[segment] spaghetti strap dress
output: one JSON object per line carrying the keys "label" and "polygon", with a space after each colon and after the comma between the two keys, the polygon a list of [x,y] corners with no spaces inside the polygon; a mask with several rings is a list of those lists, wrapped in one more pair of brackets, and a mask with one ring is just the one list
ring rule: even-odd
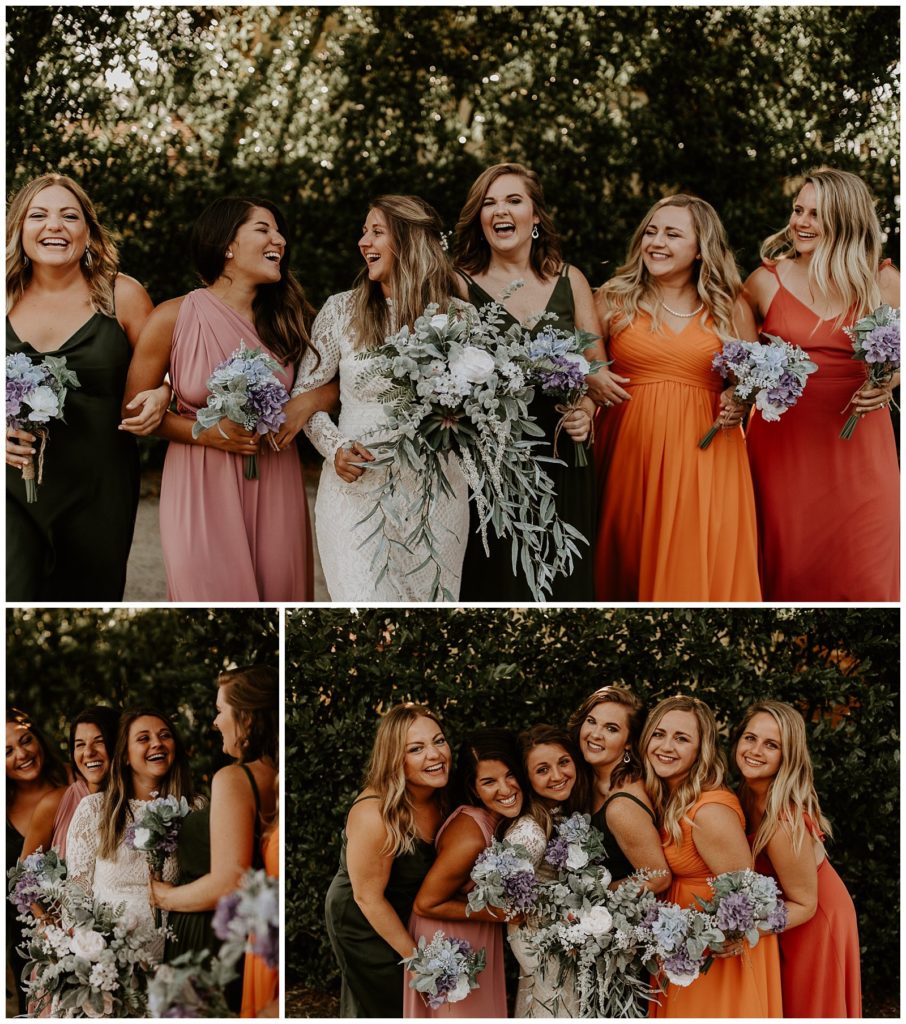
{"label": "spaghetti strap dress", "polygon": [[76,373],[80,386],[69,390],[64,409],[65,420],[51,420],[44,456],[43,475],[36,502],[28,504],[21,470],[7,465],[6,532],[7,600],[68,602],[121,601],[125,590],[127,561],[132,542],[139,495],[139,460],[135,436],[118,429],[127,373],[132,353],[130,343],[117,319],[97,312],[55,351],[44,354],[17,337],[8,319],[6,326],[6,354],[24,353],[35,364],[48,355],[66,358],[67,368]]}
{"label": "spaghetti strap dress", "polygon": [[635,872],[636,868],[622,850],[607,823],[606,818],[607,807],[615,800],[620,798],[628,799],[637,804],[647,813],[654,824],[655,818],[653,812],[641,800],[629,793],[617,792],[608,797],[604,804],[591,817],[591,825],[602,833],[604,840],[604,845],[607,855],[605,866],[611,874],[612,880],[616,882],[627,878]]}
{"label": "spaghetti strap dress", "polygon": [[894,602],[899,600],[899,472],[894,431],[890,415],[885,410],[863,416],[849,441],[839,438],[852,396],[865,381],[865,365],[853,359],[852,342],[834,320],[822,320],[784,286],[775,265],[765,261],[764,268],[777,279],[778,287],[760,330],[802,347],[819,368],[811,375],[800,401],[776,422],[768,423],[753,415],[746,437],[758,512],[761,577],[766,601]]}
{"label": "spaghetti strap dress", "polygon": [[[340,1017],[359,1017],[401,1018],[403,1014],[403,970],[398,953],[374,930],[355,902],[346,859],[347,836],[344,829],[338,870],[326,894],[325,913],[328,936],[341,973]],[[384,895],[403,924],[409,920],[416,895],[434,860],[434,845],[418,838],[412,852],[396,855]],[[378,799],[375,795],[360,799]]]}
{"label": "spaghetti strap dress", "polygon": [[[593,549],[596,520],[596,499],[595,472],[592,457],[584,467],[574,465],[573,442],[562,431],[558,443],[558,455],[566,465],[542,464],[553,483],[556,508],[561,520],[574,526],[587,540],[589,544],[577,543],[582,557],[575,559],[573,572],[569,577],[558,576],[553,580],[549,601],[594,601]],[[474,502],[470,502],[469,540],[466,549],[460,593],[460,601],[533,603],[535,599],[517,563],[518,576],[513,573],[511,539],[497,539],[490,529],[487,537],[490,554],[486,555],[478,527],[478,518]],[[569,265],[564,265],[545,309],[554,318],[542,320],[529,330],[534,335],[549,327],[571,332],[575,330],[575,303],[568,275]],[[556,409],[558,400],[537,393],[529,406],[529,413],[544,431],[543,444],[535,450],[539,454],[552,457],[554,435],[561,415]],[[477,308],[496,301],[464,272],[459,271],[468,287],[469,301]],[[504,309],[502,313],[504,331],[519,322]]]}
{"label": "spaghetti strap dress", "polygon": [[611,372],[628,377],[631,400],[597,413],[595,454],[598,462],[601,506],[596,555],[596,588],[599,601],[666,601],[755,602],[761,599],[757,562],[757,533],[752,482],[742,429],[720,431],[705,451],[697,446],[718,415],[722,378],[710,366],[722,343],[711,323],[692,318],[678,334],[665,324],[654,331],[650,315],[642,313],[610,339]]}
{"label": "spaghetti strap dress", "polygon": [[[799,1018],[857,1018],[862,1016],[860,953],[857,917],[852,899],[842,880],[826,856],[817,868],[818,890],[817,912],[810,920],[779,935],[781,978],[785,1016]],[[756,871],[777,877],[770,860],[763,851],[756,860]],[[824,835],[806,814],[806,823],[813,835],[824,842]]]}
{"label": "spaghetti strap dress", "polygon": [[[658,996],[659,1002],[653,1004],[651,1015],[655,1017],[713,1018],[763,1018],[783,1016],[777,935],[762,936],[754,948],[746,947],[742,955],[715,959],[707,973],[700,976],[685,988],[668,982],[667,992]],[[701,807],[707,804],[719,804],[731,808],[737,815],[741,828],[745,829],[745,818],[737,797],[727,789],[705,791],[681,823],[682,837],[679,845],[672,841],[665,830],[661,830],[665,856],[674,880],[664,899],[684,907],[698,907],[695,896],[710,900],[712,895],[707,879],[713,874],[695,846],[694,819]]]}
{"label": "spaghetti strap dress", "polygon": [[[268,966],[261,957],[253,953],[246,953],[242,987],[242,995],[241,1016],[247,1018],[257,1017],[261,1010],[277,999],[279,994],[278,971]],[[275,829],[265,837],[262,847],[264,868],[269,877],[277,878],[279,870],[279,831]]]}
{"label": "spaghetti strap dress", "polygon": [[[242,456],[210,447],[169,442],[161,482],[160,531],[170,601],[307,601],[313,599],[313,562],[309,519],[299,456],[295,444],[277,453],[262,443],[258,456],[258,479],[245,480]],[[208,401],[207,382],[214,367],[228,358],[243,342],[249,347],[266,349],[252,324],[206,289],[198,289],[184,296],[173,334],[170,375],[179,414],[194,422],[196,411]],[[293,367],[288,365],[275,374],[289,391],[293,384]]]}
{"label": "spaghetti strap dress", "polygon": [[[445,937],[467,940],[475,953],[484,948],[486,955],[486,966],[476,979],[478,986],[462,1001],[444,1004],[436,1009],[429,1008],[423,995],[410,987],[408,974],[404,976],[403,1013],[404,1018],[506,1018],[507,1012],[504,966],[503,939],[504,925],[478,921],[456,921],[423,917],[413,912],[407,924],[415,945],[423,935],[429,943],[437,930],[443,932]],[[483,807],[463,805],[457,808],[442,825],[435,838],[435,847],[439,848],[441,836],[451,823],[461,816],[471,818],[480,829],[487,847],[492,843],[496,822],[495,817]],[[458,895],[464,897],[475,887],[470,880]]]}

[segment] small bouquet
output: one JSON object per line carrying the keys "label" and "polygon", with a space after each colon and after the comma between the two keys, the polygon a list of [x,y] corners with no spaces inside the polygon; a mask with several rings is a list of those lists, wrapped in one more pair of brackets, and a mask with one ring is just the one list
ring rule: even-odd
{"label": "small bouquet", "polygon": [[518,914],[531,913],[537,909],[543,888],[536,878],[534,867],[524,847],[501,840],[494,840],[477,858],[470,876],[475,885],[468,895],[467,913],[491,907],[503,910],[505,919],[509,920]]}
{"label": "small bouquet", "polygon": [[[229,358],[215,367],[207,383],[210,395],[205,406],[199,409],[192,429],[193,437],[197,438],[203,430],[216,425],[222,418],[226,418],[259,435],[277,432],[286,418],[284,408],[289,399],[289,394],[275,375],[281,365],[262,349],[247,348],[243,341]],[[257,455],[245,455],[244,460],[244,476],[249,480],[258,478]]]}
{"label": "small bouquet", "polygon": [[709,902],[697,897],[703,913],[709,917],[709,923],[715,933],[708,942],[712,946],[745,939],[751,947],[756,946],[761,935],[780,932],[787,926],[787,910],[774,878],[746,869],[741,871],[725,872],[708,881],[714,896]]}
{"label": "small bouquet", "polygon": [[59,917],[59,904],[62,893],[62,883],[66,880],[67,871],[66,862],[60,859],[56,851],[52,849],[45,853],[40,848],[8,870],[9,901],[15,905],[19,914],[30,914],[35,904],[52,916]]}
{"label": "small bouquet", "polygon": [[662,991],[666,991],[667,982],[686,988],[701,974],[706,973],[711,962],[706,953],[709,943],[720,941],[719,933],[712,929],[708,916],[692,908],[682,908],[675,904],[656,902],[654,906],[649,907],[641,924],[642,934],[646,944],[644,958],[649,971],[659,978]]}
{"label": "small bouquet", "polygon": [[269,876],[262,870],[249,869],[243,876],[237,889],[219,899],[212,923],[215,934],[223,941],[218,956],[222,960],[233,965],[246,950],[258,956],[272,969],[277,967],[279,956],[279,899],[277,879]]}
{"label": "small bouquet", "polygon": [[[775,336],[764,334],[768,344],[731,339],[724,343],[722,351],[715,355],[711,365],[726,380],[730,380],[734,385],[733,397],[738,402],[756,406],[766,421],[776,421],[788,409],[794,406],[803,392],[809,374],[814,373],[818,368],[803,349]],[[699,448],[706,450],[720,428],[719,418],[699,443]]]}
{"label": "small bouquet", "polygon": [[177,798],[171,795],[166,797],[152,800],[145,804],[134,821],[127,826],[124,839],[127,846],[146,854],[151,875],[157,880],[161,878],[165,860],[176,851],[182,820],[190,811],[186,797]]}
{"label": "small bouquet", "polygon": [[568,818],[555,825],[554,834],[548,843],[545,853],[545,861],[561,872],[574,872],[602,870],[607,876],[607,885],[610,880],[610,875],[603,866],[607,855],[601,831],[591,826],[591,815],[575,812]]}
{"label": "small bouquet", "polygon": [[[599,360],[588,361],[583,353],[597,341],[597,335],[577,329],[572,334],[547,326],[528,342],[529,379],[544,395],[561,400],[555,409],[562,415],[556,427],[553,442],[553,457],[558,458],[558,440],[566,417],[578,408],[580,400],[588,391],[586,376],[595,372],[606,363]],[[574,442],[575,466],[584,468],[588,463],[585,442]],[[587,443],[593,443],[593,436]]]}
{"label": "small bouquet", "polygon": [[63,412],[68,390],[81,387],[77,375],[66,367],[66,358],[47,355],[37,364],[22,352],[6,356],[6,428],[26,430],[38,436],[37,473],[32,457],[22,469],[27,503],[37,502],[37,487],[42,482],[44,453],[49,436],[47,424],[52,419],[63,421]]}
{"label": "small bouquet", "polygon": [[428,1007],[435,1010],[445,1003],[453,1003],[465,1000],[473,989],[480,987],[476,978],[486,967],[486,953],[484,947],[475,953],[467,940],[456,938],[447,939],[443,932],[438,929],[429,944],[421,935],[415,953],[403,959],[402,963],[413,976],[409,983],[410,987],[421,993]]}
{"label": "small bouquet", "polygon": [[[869,315],[860,319],[850,328],[843,328],[853,343],[854,354],[852,358],[866,363],[868,377],[867,382],[871,387],[879,387],[888,384],[900,366],[900,312],[883,303]],[[852,413],[847,420],[839,436],[844,439],[851,439],[860,416]],[[857,396],[857,390],[850,402]]]}
{"label": "small bouquet", "polygon": [[225,987],[239,975],[233,962],[227,963],[218,957],[212,957],[207,950],[186,952],[168,963],[159,965],[147,984],[148,1016],[155,1018],[226,1018],[236,1016],[228,1007],[225,996]]}

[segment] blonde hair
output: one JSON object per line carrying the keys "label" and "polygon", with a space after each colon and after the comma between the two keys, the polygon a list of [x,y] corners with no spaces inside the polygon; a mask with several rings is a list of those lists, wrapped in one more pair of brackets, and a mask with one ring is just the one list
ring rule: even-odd
{"label": "blonde hair", "polygon": [[412,801],[406,786],[405,764],[408,727],[422,716],[436,723],[442,733],[443,728],[437,716],[426,706],[408,702],[393,707],[383,717],[378,726],[364,784],[365,788],[373,789],[379,798],[380,813],[387,830],[387,839],[381,850],[382,854],[397,855],[412,852],[418,837]]}
{"label": "blonde hair", "polygon": [[79,267],[88,285],[91,305],[97,311],[109,317],[115,317],[114,296],[114,283],[118,268],[118,256],[116,247],[106,229],[100,224],[93,204],[81,186],[67,176],[51,173],[34,179],[20,189],[9,203],[6,225],[6,270],[7,314],[21,298],[32,278],[32,266],[26,263],[22,240],[22,227],[28,210],[38,194],[50,186],[60,186],[70,191],[80,205],[89,233],[88,248],[90,262],[83,256],[79,262]]}
{"label": "blonde hair", "polygon": [[401,195],[386,195],[373,200],[368,210],[380,210],[387,222],[393,259],[389,287],[392,298],[392,310],[388,305],[380,284],[369,280],[366,266],[360,273],[354,288],[352,304],[352,319],[356,348],[374,348],[382,345],[389,334],[407,325],[411,328],[429,304],[436,303],[445,312],[451,298],[456,295],[455,277],[441,244],[442,221],[436,211],[426,202],[418,197]]}
{"label": "blonde hair", "polygon": [[[838,328],[864,315],[877,307],[881,301],[877,275],[881,259],[881,231],[870,190],[856,174],[821,166],[809,172],[797,190],[797,198],[805,184],[812,184],[816,193],[816,207],[820,230],[818,243],[808,265],[808,282],[813,295],[840,295],[845,305],[834,325]],[[788,223],[785,228],[766,239],[761,248],[761,258],[774,262],[797,258],[792,229]]]}
{"label": "blonde hair", "polygon": [[[794,851],[798,854],[806,838],[810,833],[805,821],[805,814],[826,834],[832,835],[831,827],[822,813],[814,784],[813,768],[808,750],[804,719],[797,709],[786,703],[772,700],[763,700],[750,705],[732,743],[732,757],[735,764],[737,746],[749,723],[756,714],[762,713],[770,715],[777,725],[780,733],[781,757],[780,767],[769,788],[764,816],[758,826],[753,843],[753,857],[766,847],[778,828],[783,828],[790,836]],[[740,798],[745,806],[749,801],[747,782],[743,778],[739,788]]]}
{"label": "blonde hair", "polygon": [[[698,802],[702,793],[723,787],[727,771],[724,756],[718,745],[716,720],[709,706],[695,697],[680,695],[664,699],[650,712],[641,736],[640,745],[644,760],[645,785],[654,806],[657,819],[675,845],[682,841],[681,823],[687,819],[688,812]],[[695,716],[699,729],[700,743],[697,758],[688,774],[672,792],[665,781],[655,773],[647,756],[647,751],[653,734],[666,714],[675,710],[690,712]]]}
{"label": "blonde hair", "polygon": [[611,331],[614,335],[627,327],[641,311],[651,316],[653,331],[660,329],[661,322],[658,286],[649,273],[642,258],[642,246],[645,233],[656,211],[668,207],[689,209],[701,258],[693,264],[692,279],[704,308],[700,321],[704,327],[709,317],[713,320],[715,330],[720,337],[726,338],[735,336],[734,308],[742,287],[739,271],[723,226],[715,210],[709,203],[695,196],[679,194],[662,198],[650,209],[633,235],[625,263],[617,271],[613,278],[598,289],[595,300],[604,321],[612,323]]}

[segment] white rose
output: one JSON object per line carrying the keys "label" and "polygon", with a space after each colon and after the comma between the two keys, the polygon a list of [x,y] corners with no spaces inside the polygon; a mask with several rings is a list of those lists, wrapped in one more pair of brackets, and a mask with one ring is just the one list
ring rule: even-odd
{"label": "white rose", "polygon": [[579,912],[579,925],[583,932],[589,936],[605,934],[611,930],[613,922],[611,914],[604,907],[596,906],[588,910]]}
{"label": "white rose", "polygon": [[568,854],[566,862],[566,867],[571,870],[579,870],[588,864],[588,854],[579,846],[570,844],[568,847]]}
{"label": "white rose", "polygon": [[448,321],[448,316],[445,314],[436,314],[430,318],[430,326],[439,330],[446,328]]}
{"label": "white rose", "polygon": [[57,397],[51,388],[44,386],[36,388],[30,395],[23,398],[23,403],[29,406],[32,411],[29,418],[36,422],[44,422],[58,415],[59,406]]}
{"label": "white rose", "polygon": [[492,356],[481,349],[471,346],[465,346],[459,355],[450,361],[450,372],[474,384],[484,383],[490,376],[494,369],[494,360]]}
{"label": "white rose", "polygon": [[781,414],[787,410],[784,406],[778,406],[773,404],[768,400],[766,391],[761,391],[757,394],[755,404],[765,421],[772,422],[779,420]]}
{"label": "white rose", "polygon": [[578,366],[584,375],[587,375],[590,369],[590,365],[586,358],[581,353],[565,353],[564,357]]}
{"label": "white rose", "polygon": [[448,1003],[452,1003],[464,1000],[469,995],[471,991],[468,978],[465,974],[459,977],[454,987],[447,995],[447,999]]}
{"label": "white rose", "polygon": [[698,976],[698,974],[686,974],[682,973],[676,974],[665,968],[665,972],[670,982],[675,985],[682,987],[688,987]]}
{"label": "white rose", "polygon": [[144,850],[151,839],[151,830],[140,827],[135,829],[134,838],[135,849]]}
{"label": "white rose", "polygon": [[102,935],[89,929],[81,928],[76,928],[70,940],[70,948],[75,956],[91,961],[99,960],[100,955],[107,946]]}

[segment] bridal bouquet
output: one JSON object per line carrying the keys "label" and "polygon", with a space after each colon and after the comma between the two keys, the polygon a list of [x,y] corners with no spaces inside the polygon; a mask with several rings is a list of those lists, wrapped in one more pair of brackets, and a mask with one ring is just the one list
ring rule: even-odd
{"label": "bridal bouquet", "polygon": [[138,815],[126,828],[124,840],[127,846],[146,854],[150,872],[153,878],[160,880],[166,858],[176,852],[182,820],[190,811],[186,797],[177,798],[171,795],[149,801],[143,806]]}
{"label": "bridal bouquet", "polygon": [[62,894],[62,884],[66,878],[67,870],[65,861],[61,860],[54,849],[44,853],[40,848],[8,870],[9,899],[16,907],[19,914],[30,914],[34,905],[38,905],[51,916],[59,918],[59,905]]}
{"label": "bridal bouquet", "polygon": [[[854,354],[852,358],[866,362],[869,386],[878,387],[888,384],[900,366],[900,312],[883,303],[869,315],[858,320],[852,328],[844,328],[853,343]],[[844,439],[851,439],[860,416],[852,414],[847,420],[839,436]]]}
{"label": "bridal bouquet", "polygon": [[[754,404],[766,421],[776,421],[786,411],[794,406],[803,392],[809,374],[814,373],[818,368],[803,349],[773,335],[762,335],[768,343],[733,340],[726,341],[721,352],[715,355],[711,365],[725,379],[734,383],[733,398],[743,404]],[[706,449],[720,428],[719,418],[699,443],[699,448]]]}
{"label": "bridal bouquet", "polygon": [[[205,405],[197,411],[192,433],[197,438],[203,430],[216,425],[222,418],[226,418],[259,435],[277,432],[286,418],[284,408],[289,399],[289,394],[275,375],[281,365],[262,349],[247,348],[244,342],[227,359],[215,367],[207,382],[210,395]],[[257,455],[245,455],[244,460],[244,474],[246,479],[258,479]]]}
{"label": "bridal bouquet", "polygon": [[228,983],[238,976],[234,962],[226,962],[204,950],[184,953],[168,963],[158,966],[153,977],[149,979],[147,992],[149,1016],[156,1018],[180,1017],[187,1018],[225,1018],[234,1016],[226,1002],[225,989]]}
{"label": "bridal bouquet", "polygon": [[66,367],[66,358],[48,355],[35,364],[23,352],[6,356],[6,427],[25,430],[38,436],[37,474],[33,457],[22,470],[27,503],[37,502],[37,487],[42,481],[45,448],[49,437],[48,424],[51,419],[63,420],[63,412],[68,390],[81,387],[77,375]]}
{"label": "bridal bouquet", "polygon": [[723,873],[708,881],[714,896],[708,901],[697,898],[703,913],[709,917],[709,922],[715,933],[710,942],[711,946],[745,939],[751,947],[756,946],[761,934],[779,933],[787,926],[787,910],[774,878],[747,869]]}
{"label": "bridal bouquet", "polygon": [[277,968],[279,956],[279,896],[277,880],[262,870],[249,869],[243,876],[237,889],[219,899],[212,923],[215,934],[223,941],[218,956],[223,961],[234,964],[245,951],[258,955],[269,968]]}
{"label": "bridal bouquet", "polygon": [[429,944],[424,935],[419,938],[416,952],[401,961],[412,975],[409,986],[422,994],[428,1007],[435,1010],[445,1003],[459,1002],[467,998],[473,989],[480,987],[476,978],[486,967],[486,953],[484,947],[475,953],[467,940],[455,938],[447,939],[443,932],[438,929]]}
{"label": "bridal bouquet", "polygon": [[[485,307],[480,315],[459,315],[454,307],[444,315],[432,304],[414,324],[389,337],[381,348],[358,355],[370,362],[365,378],[390,415],[381,437],[376,460],[362,465],[369,469],[388,467],[384,482],[377,490],[373,509],[362,522],[375,518],[376,525],[364,542],[380,537],[374,567],[380,580],[388,572],[395,543],[386,533],[387,520],[412,516],[416,523],[404,540],[405,548],[425,556],[421,566],[434,565],[434,599],[452,600],[453,595],[440,586],[441,568],[432,524],[434,503],[441,496],[454,494],[445,469],[451,458],[459,462],[476,502],[485,549],[489,523],[498,538],[511,537],[513,573],[520,565],[535,599],[542,602],[555,576],[571,574],[579,542],[587,542],[578,530],[558,518],[552,481],[540,465],[546,459],[534,452],[543,433],[527,411],[533,392],[528,375],[524,340],[518,324],[503,334],[493,306]],[[405,507],[398,507],[402,468],[412,471],[419,488]]]}
{"label": "bridal bouquet", "polygon": [[507,921],[519,914],[532,913],[538,908],[542,888],[536,877],[534,867],[524,847],[502,840],[494,840],[478,857],[469,876],[475,885],[468,895],[466,914],[489,907],[501,909]]}

